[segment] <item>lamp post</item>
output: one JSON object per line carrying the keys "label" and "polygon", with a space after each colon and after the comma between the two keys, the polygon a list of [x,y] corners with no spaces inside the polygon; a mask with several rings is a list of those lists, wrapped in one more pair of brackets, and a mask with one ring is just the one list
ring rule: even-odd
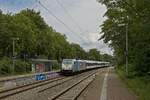
{"label": "lamp post", "polygon": [[19,40],[19,38],[12,38],[13,42],[13,64],[12,69],[12,73],[14,73],[15,61],[15,41]]}
{"label": "lamp post", "polygon": [[126,74],[128,77],[128,24],[120,24],[117,26],[125,26],[126,28],[125,32],[126,31],[125,39],[126,37],[126,46],[125,50],[126,62],[126,66],[125,71],[126,69]]}
{"label": "lamp post", "polygon": [[126,73],[128,77],[128,25],[126,25]]}

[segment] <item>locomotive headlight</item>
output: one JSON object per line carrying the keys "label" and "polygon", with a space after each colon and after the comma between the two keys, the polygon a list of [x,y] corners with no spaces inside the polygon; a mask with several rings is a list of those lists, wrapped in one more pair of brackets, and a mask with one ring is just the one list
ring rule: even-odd
{"label": "locomotive headlight", "polygon": [[65,70],[71,70],[72,68],[71,64],[62,64],[62,69]]}

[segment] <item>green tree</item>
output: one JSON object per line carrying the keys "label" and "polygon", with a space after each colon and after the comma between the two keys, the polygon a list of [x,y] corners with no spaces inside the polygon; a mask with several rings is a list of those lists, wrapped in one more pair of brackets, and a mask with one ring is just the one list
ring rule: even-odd
{"label": "green tree", "polygon": [[89,59],[93,60],[97,60],[100,61],[101,60],[101,56],[100,52],[96,49],[90,49],[88,53],[88,55]]}
{"label": "green tree", "polygon": [[[150,40],[150,36],[149,32],[150,28],[150,16],[149,18],[150,12],[150,1],[148,0],[99,0],[100,3],[104,4],[107,8],[105,15],[107,18],[104,22],[102,26],[102,30],[101,34],[103,34],[101,38],[102,39],[104,39],[104,42],[109,44],[114,50],[114,54],[117,60],[118,64],[124,64],[125,62],[125,41],[126,25],[128,28],[127,33],[128,31],[129,46],[129,50],[128,55],[129,59],[129,63],[133,65],[134,66],[134,70],[141,72],[149,72],[150,70],[149,65],[150,67],[150,61],[149,57],[150,53],[150,44],[149,46]],[[122,24],[123,26],[120,25]]]}

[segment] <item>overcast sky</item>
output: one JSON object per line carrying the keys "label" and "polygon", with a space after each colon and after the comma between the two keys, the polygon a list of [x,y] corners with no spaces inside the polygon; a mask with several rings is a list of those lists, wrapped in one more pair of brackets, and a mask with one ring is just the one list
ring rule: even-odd
{"label": "overcast sky", "polygon": [[103,17],[103,16],[106,11],[106,7],[100,4],[95,0],[39,0],[40,2],[56,16],[68,26],[70,30],[69,30],[61,23],[52,16],[51,16],[49,12],[42,7],[36,0],[0,0],[0,8],[3,12],[8,13],[8,12],[17,13],[21,10],[27,8],[35,9],[36,11],[40,11],[41,13],[41,15],[47,23],[48,25],[52,26],[55,30],[64,34],[66,34],[67,37],[69,42],[72,42],[80,44],[85,50],[88,50],[92,48],[96,48],[102,52],[105,53],[112,54],[112,50],[109,49],[107,45],[102,42],[104,41],[98,41],[99,37],[100,39],[100,33],[99,35],[100,29],[99,25],[100,26],[106,18]]}

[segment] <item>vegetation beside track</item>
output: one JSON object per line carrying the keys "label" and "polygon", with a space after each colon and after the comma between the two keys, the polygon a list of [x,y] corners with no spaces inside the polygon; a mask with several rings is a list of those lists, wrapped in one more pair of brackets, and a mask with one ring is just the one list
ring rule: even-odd
{"label": "vegetation beside track", "polygon": [[101,35],[102,35],[100,39],[104,40],[104,43],[108,43],[107,44],[114,49],[114,56],[118,65],[124,65],[125,63],[126,57],[128,57],[128,63],[131,64],[132,64],[132,73],[142,75],[146,74],[150,72],[150,24],[150,0],[98,0],[101,4],[105,5],[107,9],[106,13],[104,15],[107,19],[105,20],[101,26]]}
{"label": "vegetation beside track", "polygon": [[13,70],[12,67],[12,59],[8,58],[9,57],[5,57],[1,59],[0,62],[0,77],[11,75],[15,75],[26,74],[31,73],[31,69],[30,64],[29,62],[26,62],[20,59],[16,60],[16,65],[15,63],[14,71],[11,70]]}
{"label": "vegetation beside track", "polygon": [[141,76],[132,73],[135,73],[133,72],[129,72],[128,78],[127,76],[126,78],[126,74],[124,69],[122,69],[126,67],[122,66],[116,69],[116,70],[119,76],[123,81],[124,82],[125,82],[130,89],[137,95],[138,100],[150,100],[150,91],[149,93],[150,87],[150,77],[147,73],[147,75],[139,75]]}

